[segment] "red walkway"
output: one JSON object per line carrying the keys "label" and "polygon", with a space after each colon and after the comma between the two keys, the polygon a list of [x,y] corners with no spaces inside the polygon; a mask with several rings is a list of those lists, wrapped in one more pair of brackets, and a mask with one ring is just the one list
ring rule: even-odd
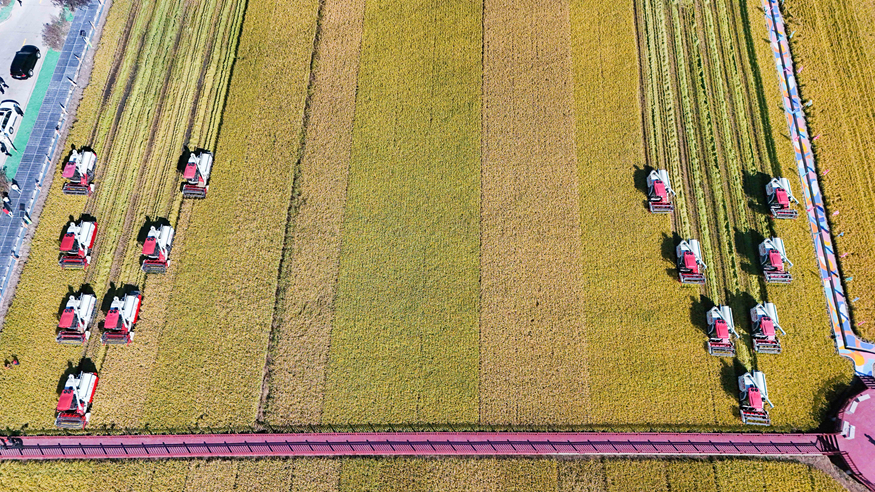
{"label": "red walkway", "polygon": [[640,456],[792,456],[838,454],[833,434],[759,434],[737,433],[706,434],[682,433],[518,433],[460,432],[456,433],[353,433],[166,435],[131,436],[33,436],[21,438],[21,445],[0,449],[0,459],[66,459],[145,458],[242,457],[369,456],[501,456],[611,455]]}

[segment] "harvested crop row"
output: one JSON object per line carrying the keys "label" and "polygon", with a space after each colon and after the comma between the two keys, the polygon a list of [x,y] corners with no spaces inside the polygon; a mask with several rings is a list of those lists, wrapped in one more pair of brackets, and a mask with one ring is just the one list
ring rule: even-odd
{"label": "harvested crop row", "polygon": [[574,85],[572,79],[571,38],[568,2],[507,2],[503,0],[487,0],[484,5],[483,105],[482,109],[481,234],[480,263],[481,274],[480,351],[480,421],[484,423],[573,423],[587,420],[588,387],[586,342],[583,329],[580,237],[581,232],[574,125]]}
{"label": "harvested crop row", "polygon": [[282,269],[276,302],[273,339],[264,391],[268,391],[262,418],[270,423],[317,423],[321,421],[326,367],[333,320],[343,218],[352,145],[352,133],[365,1],[361,0],[327,0],[323,3],[319,38],[317,42],[308,119],[305,131],[305,147],[300,166],[300,196],[297,200],[297,215],[291,223],[283,253]]}
{"label": "harvested crop row", "polygon": [[[175,259],[177,270],[142,420],[156,426],[211,425],[252,422],[256,415],[276,290],[277,277],[294,174],[316,22],[317,2],[305,0],[292,2],[249,1],[216,150],[208,200],[193,205],[187,230],[185,250]],[[276,40],[268,50],[262,41],[267,37]],[[173,404],[167,404],[167,395],[173,395]],[[278,94],[282,97],[262,97],[266,94]]]}
{"label": "harvested crop row", "polygon": [[427,0],[412,1],[386,0],[366,2],[346,209],[344,218],[338,285],[323,417],[324,422],[476,422],[478,418],[478,344],[480,151],[481,7],[470,2]]}
{"label": "harvested crop row", "polygon": [[797,78],[804,100],[814,102],[806,111],[810,132],[815,138],[814,146],[821,174],[820,180],[829,212],[838,214],[830,217],[834,232],[845,234],[834,238],[837,251],[842,257],[841,266],[844,276],[854,278],[845,286],[848,299],[860,298],[851,304],[855,327],[860,334],[870,339],[875,339],[875,218],[875,179],[872,174],[871,159],[875,152],[872,135],[875,130],[875,96],[871,82],[875,74],[871,61],[874,55],[871,25],[875,22],[875,10],[870,2],[858,2],[843,0],[792,0],[783,4],[788,33],[795,32],[790,42],[798,74]]}

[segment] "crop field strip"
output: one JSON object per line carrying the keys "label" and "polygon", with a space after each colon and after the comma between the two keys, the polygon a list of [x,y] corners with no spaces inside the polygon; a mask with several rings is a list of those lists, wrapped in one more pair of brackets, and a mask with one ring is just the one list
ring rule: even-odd
{"label": "crop field strip", "polygon": [[580,238],[581,231],[575,148],[574,113],[569,7],[567,0],[553,2],[488,0],[484,5],[481,201],[480,296],[480,422],[485,423],[573,423],[587,420],[588,385],[586,345],[583,332]]}
{"label": "crop field strip", "polygon": [[542,459],[453,459],[435,460],[408,458],[404,459],[295,459],[158,461],[144,462],[131,461],[57,462],[51,463],[17,462],[0,462],[0,485],[6,490],[67,490],[73,492],[96,490],[106,491],[157,490],[237,491],[288,490],[317,492],[371,490],[408,492],[432,490],[453,491],[487,490],[492,491],[510,490],[575,492],[590,491],[660,491],[677,490],[713,492],[760,489],[806,492],[842,491],[841,486],[822,472],[799,463],[776,461],[741,460],[649,460],[603,459],[560,460]]}
{"label": "crop field strip", "polygon": [[366,2],[345,216],[343,226],[335,314],[325,389],[323,422],[476,422],[478,418],[478,360],[479,234],[481,7],[468,2],[408,1],[385,0]]}
{"label": "crop field strip", "polygon": [[259,419],[274,423],[321,423],[326,368],[333,320],[340,251],[340,244],[352,143],[352,131],[364,14],[364,0],[324,0],[317,43],[312,64],[310,102],[300,169],[300,194],[291,244],[285,245],[276,300],[271,347],[264,384]]}

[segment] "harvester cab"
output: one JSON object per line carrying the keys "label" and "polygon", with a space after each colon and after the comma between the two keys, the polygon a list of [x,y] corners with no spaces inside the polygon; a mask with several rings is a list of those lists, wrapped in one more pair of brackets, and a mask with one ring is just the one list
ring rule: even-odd
{"label": "harvester cab", "polygon": [[91,257],[91,250],[95,242],[97,225],[96,221],[86,220],[81,220],[78,225],[74,222],[69,223],[60,244],[60,255],[59,263],[63,268],[74,269],[82,269],[87,268],[90,263]]}
{"label": "harvester cab", "polygon": [[62,177],[68,181],[64,184],[62,188],[63,193],[77,195],[91,195],[94,188],[93,182],[97,157],[94,152],[86,150],[81,151],[73,150],[70,158],[65,165],[62,172]]}
{"label": "harvester cab", "polygon": [[169,256],[171,251],[175,231],[170,225],[163,225],[158,228],[151,226],[143,246],[142,253],[146,258],[143,261],[141,268],[146,273],[165,273],[170,263]]}
{"label": "harvester cab", "polygon": [[56,427],[64,429],[84,429],[90,419],[90,410],[99,378],[96,373],[80,372],[78,376],[69,375],[59,399],[57,407]]}
{"label": "harvester cab", "polygon": [[80,293],[78,297],[70,295],[60,318],[58,326],[59,331],[56,339],[57,343],[83,345],[90,337],[91,324],[95,314],[95,309],[97,300],[95,296],[90,294]]}
{"label": "harvester cab", "polygon": [[740,338],[734,327],[734,321],[731,309],[729,306],[722,305],[711,308],[706,315],[709,332],[708,350],[710,355],[728,357],[733,357],[736,353],[733,342],[731,337]]}
{"label": "harvester cab", "polygon": [[702,258],[701,248],[699,242],[694,239],[685,239],[676,247],[677,261],[680,282],[684,284],[705,284],[705,279],[704,270],[706,266]]}
{"label": "harvester cab", "polygon": [[204,150],[200,150],[191,153],[184,170],[183,176],[186,181],[182,186],[183,198],[196,198],[201,199],[206,197],[213,159],[212,153]]}
{"label": "harvester cab", "polygon": [[774,407],[768,397],[765,377],[763,373],[759,371],[748,372],[738,378],[740,407],[740,412],[743,424],[770,426],[770,418],[764,403],[768,403],[770,407]]}
{"label": "harvester cab", "polygon": [[785,247],[782,239],[773,237],[765,240],[759,245],[759,250],[760,262],[763,269],[765,280],[770,283],[790,283],[792,280],[792,275],[785,270],[784,263],[786,262],[791,268],[793,265],[787,257]]}
{"label": "harvester cab", "polygon": [[671,213],[675,209],[670,197],[675,194],[671,186],[667,170],[652,170],[647,178],[649,208],[652,213]]}
{"label": "harvester cab", "polygon": [[776,354],[780,354],[782,350],[780,342],[777,337],[777,330],[786,335],[785,331],[780,327],[776,308],[773,303],[761,303],[750,310],[752,325],[752,339],[755,351],[759,353]]}
{"label": "harvester cab", "polygon": [[142,295],[137,290],[126,295],[121,299],[114,297],[104,322],[104,332],[102,338],[102,344],[128,344],[133,340],[135,323],[137,323],[142,299]]}
{"label": "harvester cab", "polygon": [[793,196],[788,178],[773,178],[766,186],[766,192],[772,217],[778,219],[794,219],[798,217],[798,211],[791,206],[791,202],[799,203],[797,199]]}

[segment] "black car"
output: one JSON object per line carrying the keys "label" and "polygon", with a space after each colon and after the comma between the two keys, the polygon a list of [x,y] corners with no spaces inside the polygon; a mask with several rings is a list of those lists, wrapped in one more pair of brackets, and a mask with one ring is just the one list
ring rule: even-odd
{"label": "black car", "polygon": [[40,51],[36,46],[30,45],[25,45],[16,54],[12,62],[10,72],[12,77],[16,79],[27,79],[33,75],[33,70],[37,62],[41,55]]}

